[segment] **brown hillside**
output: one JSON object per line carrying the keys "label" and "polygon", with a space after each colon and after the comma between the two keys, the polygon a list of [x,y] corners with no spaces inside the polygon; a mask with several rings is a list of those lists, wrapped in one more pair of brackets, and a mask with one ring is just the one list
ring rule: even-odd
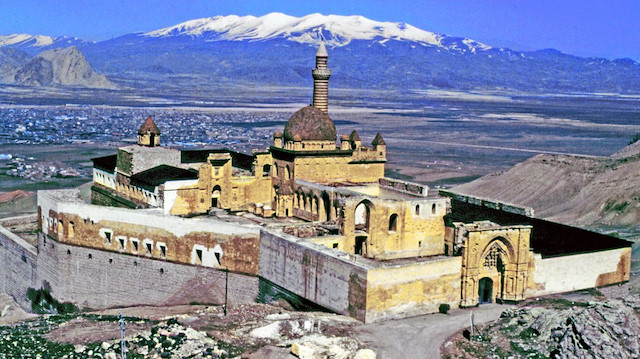
{"label": "brown hillside", "polygon": [[640,145],[634,144],[626,148],[609,158],[598,159],[560,155],[538,155],[523,162],[504,172],[488,175],[469,183],[453,188],[454,191],[493,199],[534,208],[536,217],[545,218],[569,224],[581,226],[638,226],[640,222]]}

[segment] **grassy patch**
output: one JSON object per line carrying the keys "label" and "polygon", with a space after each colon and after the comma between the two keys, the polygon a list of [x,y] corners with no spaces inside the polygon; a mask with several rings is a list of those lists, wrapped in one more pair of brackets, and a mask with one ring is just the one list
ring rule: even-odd
{"label": "grassy patch", "polygon": [[613,201],[608,201],[605,205],[604,210],[607,211],[621,212],[625,210],[629,205],[630,203],[627,201],[625,201],[618,203],[617,202],[612,200]]}

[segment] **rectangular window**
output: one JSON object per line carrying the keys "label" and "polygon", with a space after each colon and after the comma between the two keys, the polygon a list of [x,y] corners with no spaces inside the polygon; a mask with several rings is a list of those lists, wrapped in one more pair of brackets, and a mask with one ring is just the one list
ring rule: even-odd
{"label": "rectangular window", "polygon": [[139,240],[136,238],[131,238],[130,241],[131,239],[132,248],[133,252],[138,252],[139,248]]}
{"label": "rectangular window", "polygon": [[331,248],[337,249],[338,247],[338,243],[333,243],[333,247]]}
{"label": "rectangular window", "polygon": [[196,249],[197,264],[202,264],[203,257],[203,253],[202,249]]}

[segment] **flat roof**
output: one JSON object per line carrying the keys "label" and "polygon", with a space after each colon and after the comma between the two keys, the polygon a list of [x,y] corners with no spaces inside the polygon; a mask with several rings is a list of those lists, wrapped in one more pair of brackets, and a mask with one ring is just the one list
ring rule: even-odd
{"label": "flat roof", "polygon": [[174,180],[197,179],[198,177],[198,172],[167,165],[160,165],[136,174],[131,177],[132,182],[142,183],[154,186],[157,186],[168,181]]}

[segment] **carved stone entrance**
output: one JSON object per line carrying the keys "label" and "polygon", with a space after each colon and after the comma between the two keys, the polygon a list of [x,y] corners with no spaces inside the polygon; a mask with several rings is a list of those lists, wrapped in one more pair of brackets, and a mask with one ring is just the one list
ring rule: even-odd
{"label": "carved stone entrance", "polygon": [[456,229],[464,240],[462,251],[461,306],[465,307],[485,303],[507,301],[517,301],[525,299],[525,291],[529,274],[529,263],[532,257],[529,246],[531,226],[501,226],[494,223],[485,222],[481,224],[458,224]]}

